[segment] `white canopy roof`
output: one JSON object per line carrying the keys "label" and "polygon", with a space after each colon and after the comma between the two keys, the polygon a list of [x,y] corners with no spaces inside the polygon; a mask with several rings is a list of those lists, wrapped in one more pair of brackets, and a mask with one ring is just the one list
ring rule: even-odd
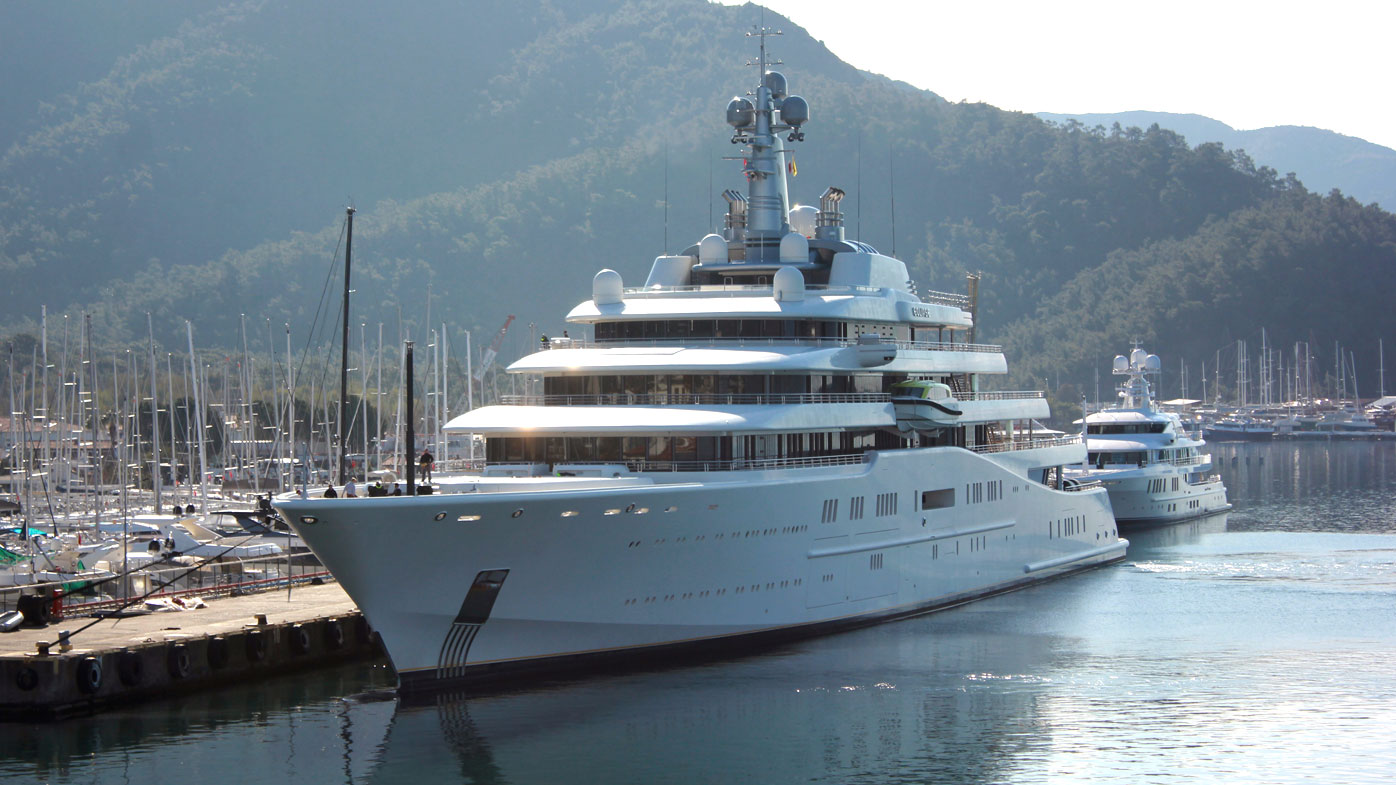
{"label": "white canopy roof", "polygon": [[582,323],[644,319],[723,318],[753,317],[758,318],[845,319],[890,322],[911,320],[921,324],[942,324],[947,326],[968,327],[971,323],[968,313],[952,306],[920,302],[903,293],[885,289],[881,294],[864,292],[857,294],[809,292],[803,300],[778,302],[772,294],[754,295],[748,292],[700,291],[630,294],[622,302],[597,305],[590,299],[573,308],[566,318],[569,322]]}
{"label": "white canopy roof", "polygon": [[483,407],[454,418],[445,427],[445,431],[498,435],[640,435],[675,433],[715,433],[764,431],[827,430],[851,427],[877,427],[895,425],[893,406],[888,402],[810,405],[744,405],[695,407],[675,406],[523,406],[502,405]]}
{"label": "white canopy roof", "polygon": [[856,346],[831,347],[790,344],[761,344],[753,342],[731,347],[663,345],[549,349],[523,357],[509,366],[508,371],[516,373],[682,373],[728,371],[895,372],[956,372],[998,374],[1007,372],[1006,359],[1002,353],[899,349],[893,362],[869,368],[861,366]]}
{"label": "white canopy roof", "polygon": [[1094,435],[1087,438],[1087,448],[1091,451],[1110,451],[1114,452],[1129,451],[1144,451],[1157,449],[1162,445],[1158,443],[1148,443],[1136,440],[1113,438],[1098,438]]}
{"label": "white canopy roof", "polygon": [[1091,424],[1102,424],[1106,423],[1121,424],[1155,422],[1168,421],[1167,415],[1156,412],[1148,412],[1140,410],[1121,410],[1111,409],[1087,415],[1087,422]]}

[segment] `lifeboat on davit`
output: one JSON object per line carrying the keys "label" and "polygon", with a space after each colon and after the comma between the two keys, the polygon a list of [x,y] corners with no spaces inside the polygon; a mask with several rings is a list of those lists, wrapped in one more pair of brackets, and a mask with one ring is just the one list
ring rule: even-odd
{"label": "lifeboat on davit", "polygon": [[891,398],[894,408],[898,427],[901,431],[939,429],[956,425],[963,411],[947,384],[923,380],[909,380],[894,384],[891,389]]}

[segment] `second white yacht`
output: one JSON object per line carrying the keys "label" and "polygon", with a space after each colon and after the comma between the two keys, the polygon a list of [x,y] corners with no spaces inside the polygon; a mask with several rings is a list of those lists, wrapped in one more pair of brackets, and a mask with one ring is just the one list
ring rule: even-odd
{"label": "second white yacht", "polygon": [[1119,389],[1119,405],[1084,417],[1087,445],[1087,463],[1067,470],[1067,477],[1074,481],[1098,481],[1107,488],[1116,519],[1121,523],[1162,523],[1173,522],[1230,509],[1225,486],[1218,475],[1212,473],[1211,456],[1202,451],[1206,441],[1189,434],[1179,414],[1159,410],[1154,403],[1148,376],[1159,373],[1160,358],[1136,347],[1129,356],[1116,355],[1111,373],[1127,377]]}

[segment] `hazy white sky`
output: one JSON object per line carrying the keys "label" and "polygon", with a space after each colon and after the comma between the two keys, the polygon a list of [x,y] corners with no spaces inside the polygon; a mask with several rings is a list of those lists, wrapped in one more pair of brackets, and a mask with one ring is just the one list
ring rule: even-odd
{"label": "hazy white sky", "polygon": [[1151,3],[1090,0],[766,0],[762,5],[788,17],[852,65],[930,90],[952,101],[982,101],[1005,109],[1073,113],[1144,110],[1202,114],[1242,130],[1277,125],[1317,126],[1396,148],[1396,116],[1390,84],[1396,53],[1396,0],[1270,0],[1177,0]]}

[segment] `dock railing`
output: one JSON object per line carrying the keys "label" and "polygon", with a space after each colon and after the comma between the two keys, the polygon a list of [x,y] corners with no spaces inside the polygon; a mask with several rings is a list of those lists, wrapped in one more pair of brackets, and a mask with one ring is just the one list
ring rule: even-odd
{"label": "dock railing", "polygon": [[133,570],[126,574],[113,577],[27,584],[19,586],[0,586],[0,611],[18,610],[21,596],[41,595],[52,599],[55,615],[79,615],[118,608],[139,597],[143,600],[130,605],[131,609],[139,609],[144,600],[238,595],[280,589],[296,585],[331,581],[332,577],[311,552],[303,552],[235,560],[215,561],[195,566],[171,561]]}

